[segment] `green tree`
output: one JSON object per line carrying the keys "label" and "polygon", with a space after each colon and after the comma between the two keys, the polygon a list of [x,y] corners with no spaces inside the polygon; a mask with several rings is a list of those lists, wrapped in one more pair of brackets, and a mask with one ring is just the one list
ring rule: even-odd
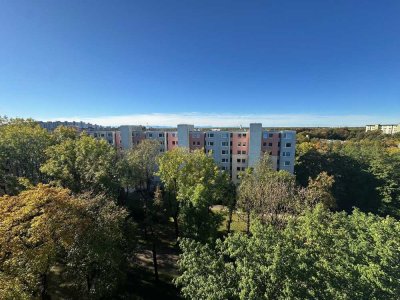
{"label": "green tree", "polygon": [[152,140],[144,140],[138,145],[125,153],[125,165],[124,182],[126,187],[130,188],[134,188],[138,190],[147,192],[148,196],[150,196],[152,184],[155,174],[157,170],[157,159],[160,154],[159,147],[159,142]]}
{"label": "green tree", "polygon": [[221,216],[212,212],[210,208],[214,204],[221,200],[223,192],[222,185],[226,175],[218,169],[212,157],[199,150],[191,152],[181,148],[177,148],[168,152],[161,157],[159,161],[159,170],[158,174],[166,189],[174,199],[176,206],[174,218],[178,219],[182,223],[181,234],[184,236],[189,236],[201,240],[211,240],[216,236],[218,225],[221,221]]}
{"label": "green tree", "polygon": [[77,140],[67,139],[60,143],[52,146],[46,150],[47,160],[41,167],[41,171],[49,176],[55,182],[62,186],[67,188],[76,193],[87,191],[98,193],[106,192],[114,194],[118,192],[119,182],[117,176],[118,172],[117,163],[117,155],[115,149],[104,140],[98,140],[83,133]]}
{"label": "green tree", "polygon": [[40,166],[46,160],[45,152],[46,148],[51,145],[52,141],[50,134],[31,119],[3,119],[0,125],[0,194],[16,194],[25,187],[21,183],[20,179],[26,179],[32,184],[37,184],[45,179],[43,175],[40,171]]}
{"label": "green tree", "polygon": [[175,228],[175,234],[177,238],[179,235],[179,223],[178,219],[180,207],[177,197],[178,197],[179,185],[179,179],[183,176],[182,172],[182,168],[188,159],[189,153],[187,149],[182,147],[177,147],[165,153],[159,157],[158,162],[159,169],[157,173],[164,186],[166,193],[165,197],[166,197],[170,214],[173,219]]}
{"label": "green tree", "polygon": [[88,299],[102,299],[115,295],[118,291],[118,287],[122,286],[125,281],[129,260],[133,252],[135,231],[134,225],[128,217],[128,212],[123,208],[116,205],[109,197],[102,195],[93,195],[86,193],[77,198],[83,203],[83,209],[80,213],[80,220],[82,223],[80,231],[69,248],[63,261],[66,267],[66,278],[71,282],[79,295],[86,295]]}
{"label": "green tree", "polygon": [[66,140],[70,139],[74,140],[78,138],[79,138],[79,133],[77,129],[78,128],[63,126],[59,126],[52,132],[52,136],[55,141],[55,143],[59,144]]}
{"label": "green tree", "polygon": [[239,207],[246,212],[247,218],[247,233],[249,233],[250,227],[250,217],[252,213],[256,215],[262,220],[278,226],[285,223],[288,217],[296,211],[298,203],[297,192],[294,176],[285,171],[276,171],[272,169],[270,159],[267,152],[255,166],[253,170],[248,171],[242,175],[242,180],[239,186]]}
{"label": "green tree", "polygon": [[400,268],[398,262],[400,258],[400,223],[391,218],[382,218],[375,215],[362,213],[356,209],[351,215],[329,212],[320,203],[316,208],[307,210],[302,216],[290,219],[287,225],[280,229],[275,226],[254,222],[251,237],[240,232],[230,236],[223,241],[217,241],[215,247],[186,239],[181,240],[182,254],[179,261],[181,275],[174,281],[181,287],[183,296],[189,299],[397,299],[400,292],[399,274]]}

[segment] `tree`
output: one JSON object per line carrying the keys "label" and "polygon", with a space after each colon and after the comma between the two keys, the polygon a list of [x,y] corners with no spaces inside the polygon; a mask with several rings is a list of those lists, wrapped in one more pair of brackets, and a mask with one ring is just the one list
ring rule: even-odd
{"label": "tree", "polygon": [[179,181],[182,176],[182,168],[188,159],[189,153],[187,149],[182,147],[177,147],[165,153],[159,157],[158,162],[159,169],[157,174],[162,182],[167,193],[166,196],[170,213],[173,219],[175,228],[175,234],[177,238],[179,235],[179,224],[178,219],[180,206],[177,198],[178,196],[179,187],[178,185]]}
{"label": "tree", "polygon": [[249,234],[250,226],[250,217],[251,213],[256,214],[263,221],[279,226],[286,222],[288,216],[296,212],[298,203],[297,192],[295,182],[295,178],[289,173],[285,171],[276,171],[272,169],[270,159],[267,152],[255,166],[254,169],[243,174],[242,182],[239,186],[239,207],[245,211],[247,216],[247,231]]}
{"label": "tree", "polygon": [[48,285],[51,268],[56,264],[61,264],[64,270],[73,275],[69,278],[68,283],[76,288],[80,295],[86,294],[91,298],[98,298],[110,295],[122,277],[123,266],[127,264],[126,256],[130,253],[129,241],[133,235],[130,230],[132,226],[130,222],[126,220],[127,212],[123,209],[115,205],[113,201],[103,196],[82,195],[78,197],[71,194],[69,190],[39,184],[38,186],[22,192],[17,196],[5,196],[0,198],[0,279],[2,295],[13,295],[17,298],[48,298]]}
{"label": "tree", "polygon": [[309,178],[316,178],[319,173],[324,172],[334,177],[334,182],[332,186],[332,192],[336,202],[338,210],[342,210],[351,211],[353,207],[357,207],[364,211],[369,211],[383,215],[390,215],[400,219],[400,153],[391,150],[392,143],[388,142],[364,139],[359,141],[349,141],[345,143],[334,144],[321,142],[303,143],[298,147],[296,169],[297,181],[303,186],[307,185]]}
{"label": "tree", "polygon": [[335,181],[333,176],[329,176],[326,172],[320,172],[315,179],[309,178],[307,189],[303,189],[304,193],[304,199],[308,207],[313,207],[320,203],[326,208],[332,209],[336,209],[336,201],[332,193],[332,187]]}
{"label": "tree", "polygon": [[117,193],[119,186],[117,175],[117,155],[115,149],[104,140],[98,140],[83,133],[78,139],[67,139],[60,143],[52,146],[46,150],[47,160],[41,167],[41,171],[46,174],[58,184],[69,189],[75,193],[90,191],[97,193],[107,192],[113,194]]}
{"label": "tree", "polygon": [[58,144],[66,140],[70,139],[74,140],[78,138],[79,138],[79,133],[77,129],[78,128],[63,126],[59,126],[52,132],[52,136],[56,143]]}
{"label": "tree", "polygon": [[153,201],[149,202],[149,204],[147,209],[147,213],[145,221],[147,226],[149,227],[150,235],[150,240],[152,252],[155,280],[159,282],[158,266],[157,253],[157,249],[159,241],[159,234],[162,228],[160,227],[164,226],[167,220],[167,216],[164,207],[163,197],[162,192],[159,186],[157,186],[154,195]]}
{"label": "tree", "polygon": [[221,217],[213,213],[209,207],[221,200],[223,190],[221,189],[222,181],[226,178],[223,172],[218,169],[212,157],[199,150],[192,152],[187,151],[186,149],[177,148],[168,152],[161,157],[159,161],[159,170],[158,174],[166,189],[174,199],[176,207],[174,218],[179,219],[183,226],[181,232],[183,236],[190,236],[200,240],[211,240],[216,236],[218,225],[221,221]]}
{"label": "tree", "polygon": [[80,208],[80,203],[72,201],[68,191],[58,188],[51,188],[40,184],[36,189],[24,191],[17,196],[5,196],[0,199],[0,272],[3,278],[8,278],[17,283],[17,290],[21,290],[27,293],[33,291],[32,296],[41,296],[42,300],[47,298],[48,276],[51,267],[55,262],[60,249],[66,248],[73,243],[75,234],[78,230],[79,224],[78,212]]}
{"label": "tree", "polygon": [[50,134],[31,119],[4,119],[0,124],[0,194],[16,194],[25,187],[19,184],[21,179],[27,180],[32,184],[37,184],[45,179],[43,175],[40,171],[40,166],[46,160],[45,152],[46,148],[50,146],[52,142]]}
{"label": "tree", "polygon": [[128,212],[123,208],[116,205],[111,199],[104,195],[93,195],[86,193],[78,197],[83,204],[83,208],[80,212],[80,220],[83,224],[79,235],[74,239],[73,244],[69,247],[64,260],[68,280],[73,283],[75,288],[79,293],[79,295],[86,295],[90,299],[102,299],[114,295],[118,288],[125,280],[129,259],[133,252],[135,229],[133,224],[128,217]]}
{"label": "tree", "polygon": [[159,142],[152,140],[143,140],[139,145],[125,153],[125,160],[126,168],[128,168],[124,181],[126,186],[147,192],[148,196],[150,196],[151,189],[152,183],[155,173],[157,170],[157,159],[160,154],[159,147]]}
{"label": "tree", "polygon": [[281,228],[259,222],[254,222],[251,237],[240,232],[229,236],[223,241],[218,240],[214,248],[186,238],[181,241],[182,254],[179,260],[181,274],[174,283],[182,287],[183,297],[190,299],[397,299],[400,292],[399,274],[400,268],[398,263],[400,256],[398,249],[400,242],[400,223],[389,217],[383,218],[356,210],[351,214],[329,212],[319,203],[315,208],[307,210],[303,215],[289,220],[288,224]]}

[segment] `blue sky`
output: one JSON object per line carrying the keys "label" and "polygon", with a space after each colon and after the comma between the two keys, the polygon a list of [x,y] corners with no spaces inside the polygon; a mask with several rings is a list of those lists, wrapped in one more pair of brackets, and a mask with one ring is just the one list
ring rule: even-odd
{"label": "blue sky", "polygon": [[356,125],[378,122],[400,122],[400,1],[306,0],[267,1],[202,0],[88,1],[74,0],[40,1],[0,0],[0,114],[41,119],[80,119],[109,125],[146,123],[164,125],[188,121],[201,125],[235,125],[258,120],[267,126]]}

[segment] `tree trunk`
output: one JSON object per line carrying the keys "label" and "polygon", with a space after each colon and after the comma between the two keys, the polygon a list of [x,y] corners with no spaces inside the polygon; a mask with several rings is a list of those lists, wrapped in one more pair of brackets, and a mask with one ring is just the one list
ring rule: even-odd
{"label": "tree trunk", "polygon": [[157,256],[156,247],[156,242],[157,241],[153,240],[152,248],[153,260],[154,269],[155,281],[157,282],[159,281],[158,268]]}
{"label": "tree trunk", "polygon": [[48,295],[48,280],[47,275],[46,273],[41,275],[41,282],[42,286],[41,297],[42,300],[47,300],[51,299],[50,295]]}
{"label": "tree trunk", "polygon": [[178,240],[179,234],[179,230],[178,217],[176,213],[173,217],[175,232],[176,237]]}
{"label": "tree trunk", "polygon": [[248,211],[247,214],[246,230],[247,235],[251,234],[250,233],[250,221],[251,223],[250,215],[250,211]]}
{"label": "tree trunk", "polygon": [[227,233],[229,234],[231,230],[231,225],[233,217],[233,208],[232,210],[230,207],[228,216],[227,229]]}

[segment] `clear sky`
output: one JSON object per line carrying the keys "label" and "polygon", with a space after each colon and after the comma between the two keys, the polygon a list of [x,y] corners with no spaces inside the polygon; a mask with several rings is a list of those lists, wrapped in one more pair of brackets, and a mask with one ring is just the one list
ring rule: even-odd
{"label": "clear sky", "polygon": [[41,119],[81,119],[109,125],[146,123],[164,125],[184,121],[195,122],[199,125],[232,125],[258,120],[267,125],[360,125],[377,122],[400,122],[400,0],[267,0],[263,1],[213,0],[104,1],[72,0],[0,0],[0,114]]}

